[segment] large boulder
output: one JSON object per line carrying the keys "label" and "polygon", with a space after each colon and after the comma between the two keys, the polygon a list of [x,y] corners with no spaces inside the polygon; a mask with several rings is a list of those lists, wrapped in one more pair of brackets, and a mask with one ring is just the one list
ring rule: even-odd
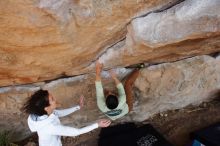
{"label": "large boulder", "polygon": [[[0,130],[9,130],[15,132],[14,139],[22,139],[30,134],[27,125],[27,116],[20,109],[25,100],[33,93],[41,88],[49,90],[64,108],[78,104],[79,97],[82,93],[86,98],[85,108],[62,120],[63,123],[72,126],[80,127],[91,123],[99,118],[106,117],[97,109],[94,82],[94,66],[97,59],[104,63],[104,71],[116,67],[121,80],[132,70],[124,67],[143,62],[152,66],[143,69],[135,83],[134,92],[135,97],[134,110],[124,117],[116,121],[115,124],[125,121],[142,121],[159,112],[167,110],[181,108],[191,104],[196,104],[214,98],[220,86],[220,66],[219,57],[215,58],[204,54],[220,52],[220,0],[214,0],[92,0],[0,0],[0,124]],[[108,72],[104,72],[104,85],[108,88],[114,89],[113,82],[109,80]]]}
{"label": "large boulder", "polygon": [[146,2],[145,1],[121,0],[112,1],[110,0],[34,0],[30,1],[26,0],[0,0],[0,62],[1,66],[0,77],[0,86],[30,83],[54,79],[65,76],[77,75],[89,72],[87,68],[109,47],[125,37],[126,33],[126,26],[134,16],[157,9],[176,1],[177,0],[153,0]]}
{"label": "large boulder", "polygon": [[135,92],[137,96],[137,104],[134,109],[134,119],[141,121],[148,118],[156,113],[162,112],[167,110],[178,109],[182,108],[188,105],[193,105],[198,104],[202,102],[207,101],[219,96],[220,82],[220,60],[214,58],[209,56],[199,56],[191,58],[172,63],[166,63],[149,67],[141,71],[141,73],[135,83]]}
{"label": "large boulder", "polygon": [[[209,56],[199,56],[172,63],[166,63],[152,66],[142,69],[134,85],[134,99],[135,99],[133,111],[124,117],[119,119],[114,122],[115,124],[123,122],[134,121],[140,122],[147,119],[157,113],[174,109],[179,109],[191,104],[198,104],[204,101],[210,100],[216,96],[219,91],[220,85],[220,62],[219,60]],[[0,89],[0,120],[1,130],[9,130],[15,132],[14,137],[16,139],[21,139],[31,134],[27,126],[27,117],[20,109],[25,100],[34,92],[40,89],[40,88],[49,90],[52,95],[57,99],[62,108],[67,108],[78,104],[80,95],[85,95],[85,107],[81,110],[65,118],[62,118],[62,123],[68,125],[78,127],[84,126],[93,122],[98,119],[107,117],[97,108],[95,87],[94,83],[95,75],[91,73],[91,74],[68,78],[64,79],[60,79],[47,83],[44,82],[36,84],[10,87],[5,87]],[[105,88],[114,89],[114,82],[109,77],[107,72],[103,72],[103,83]],[[121,80],[128,74],[130,73],[130,70],[121,68],[116,71]]]}
{"label": "large boulder", "polygon": [[220,11],[220,0],[152,0],[148,1],[140,0],[136,1],[132,0],[118,0],[114,1],[108,0],[36,0],[32,1],[22,0],[0,0],[0,61],[1,65],[0,78],[0,86],[5,86],[30,83],[54,79],[67,76],[79,75],[92,71],[94,67],[94,61],[100,57],[105,63],[106,68],[122,67],[133,64],[146,61],[146,62],[157,63],[177,60],[191,56],[202,54],[207,54],[219,51]]}
{"label": "large boulder", "polygon": [[[139,17],[134,19],[128,26],[128,32],[125,40],[118,43],[118,47],[107,50],[109,51],[101,57],[106,63],[109,67],[113,65],[128,65],[137,63],[142,62],[154,63],[158,63],[174,61],[193,56],[204,54],[209,54],[214,52],[218,52],[220,48],[220,2],[219,0],[186,0],[170,8],[156,11]],[[114,61],[117,60],[117,63]]]}

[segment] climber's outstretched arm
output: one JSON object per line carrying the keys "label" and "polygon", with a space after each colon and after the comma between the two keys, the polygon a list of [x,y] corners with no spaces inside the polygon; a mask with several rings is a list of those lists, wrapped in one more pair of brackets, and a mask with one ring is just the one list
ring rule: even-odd
{"label": "climber's outstretched arm", "polygon": [[101,111],[105,111],[106,108],[105,101],[104,93],[101,80],[101,73],[103,65],[104,64],[102,64],[98,61],[96,61],[96,79],[95,83],[96,91],[97,105]]}
{"label": "climber's outstretched arm", "polygon": [[96,81],[99,82],[101,81],[101,73],[103,65],[103,64],[98,61],[96,61]]}

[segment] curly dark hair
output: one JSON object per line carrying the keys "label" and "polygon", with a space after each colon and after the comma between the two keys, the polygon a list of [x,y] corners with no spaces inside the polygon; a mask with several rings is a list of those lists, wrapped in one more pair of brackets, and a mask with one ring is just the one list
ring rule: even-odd
{"label": "curly dark hair", "polygon": [[39,116],[41,116],[47,114],[46,110],[45,112],[45,107],[49,106],[50,105],[49,102],[49,92],[46,90],[39,90],[35,92],[32,96],[27,99],[27,101],[26,101],[21,109],[23,111],[29,114],[33,114]]}

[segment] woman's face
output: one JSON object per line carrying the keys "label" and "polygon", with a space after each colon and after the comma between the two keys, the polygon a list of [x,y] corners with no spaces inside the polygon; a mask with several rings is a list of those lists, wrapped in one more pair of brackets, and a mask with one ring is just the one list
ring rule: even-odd
{"label": "woman's face", "polygon": [[49,95],[49,101],[51,108],[55,109],[57,105],[55,97],[53,97],[50,93]]}
{"label": "woman's face", "polygon": [[57,106],[56,100],[50,93],[48,99],[49,97],[49,103],[50,105],[44,109],[47,111],[48,115],[52,113],[56,108]]}

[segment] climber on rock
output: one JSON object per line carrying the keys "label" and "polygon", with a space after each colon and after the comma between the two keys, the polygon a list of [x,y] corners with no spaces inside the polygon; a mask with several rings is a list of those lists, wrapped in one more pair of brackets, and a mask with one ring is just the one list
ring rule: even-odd
{"label": "climber on rock", "polygon": [[75,136],[86,133],[99,127],[107,127],[110,125],[111,121],[106,119],[100,120],[97,122],[86,127],[80,129],[62,125],[60,122],[59,117],[63,117],[68,115],[82,108],[83,106],[83,96],[80,97],[80,105],[72,107],[72,108],[60,110],[56,110],[57,105],[56,100],[47,90],[40,90],[36,92],[27,100],[22,109],[25,112],[29,114],[28,121],[28,125],[31,131],[33,132],[37,132],[38,136],[39,144],[39,146],[62,146],[61,139],[60,135],[61,136]]}
{"label": "climber on rock", "polygon": [[98,61],[96,61],[96,82],[95,80],[96,92],[97,104],[99,108],[104,114],[110,118],[110,119],[115,120],[125,115],[130,111],[132,110],[133,104],[134,100],[133,102],[132,87],[134,82],[138,76],[139,74],[139,69],[135,69],[127,78],[125,82],[125,91],[122,84],[118,79],[114,71],[111,70],[110,73],[111,76],[114,81],[118,91],[118,93],[116,94],[110,91],[104,90],[102,85],[101,78],[101,73],[103,65]]}

